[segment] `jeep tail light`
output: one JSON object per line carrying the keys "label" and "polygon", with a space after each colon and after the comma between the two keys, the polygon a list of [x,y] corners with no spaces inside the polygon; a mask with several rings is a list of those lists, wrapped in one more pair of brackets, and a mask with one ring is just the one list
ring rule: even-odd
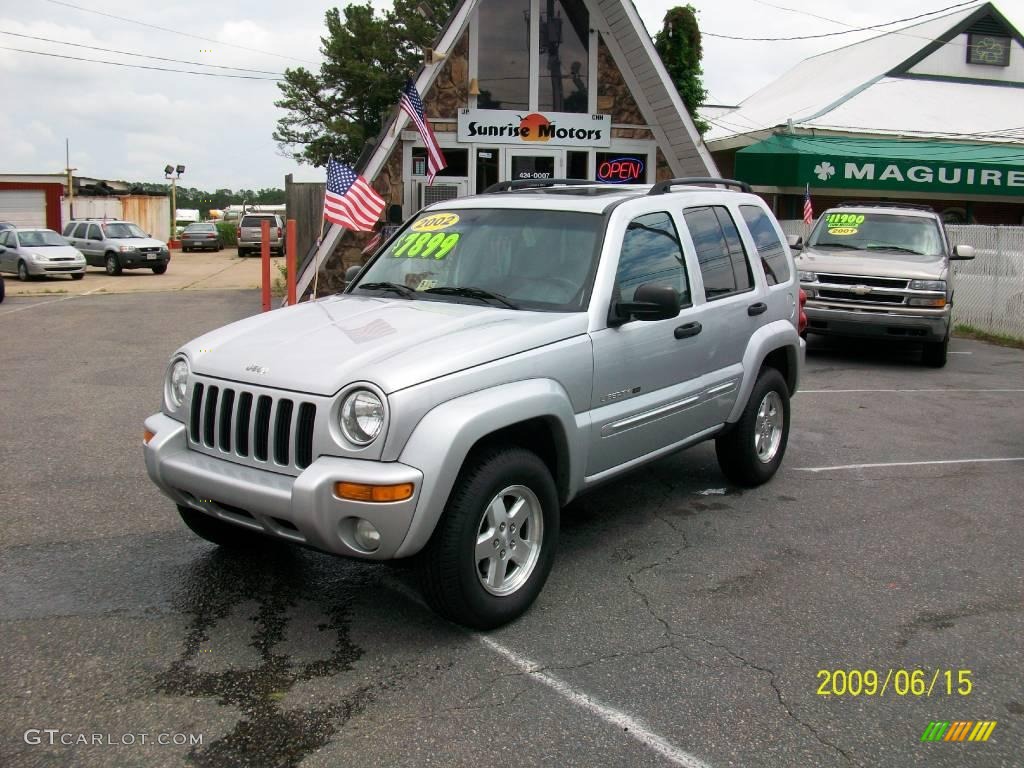
{"label": "jeep tail light", "polygon": [[801,288],[799,291],[798,327],[798,332],[802,335],[806,330],[808,326],[808,319],[805,311],[805,307],[807,299],[807,293]]}

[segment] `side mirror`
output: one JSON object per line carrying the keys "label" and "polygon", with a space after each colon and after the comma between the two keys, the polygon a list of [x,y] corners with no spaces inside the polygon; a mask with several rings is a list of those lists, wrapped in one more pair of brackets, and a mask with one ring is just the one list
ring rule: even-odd
{"label": "side mirror", "polygon": [[640,286],[635,290],[633,302],[616,302],[613,306],[614,313],[620,324],[632,317],[642,321],[651,321],[674,318],[679,314],[681,308],[679,295],[671,286],[648,283]]}
{"label": "side mirror", "polygon": [[353,282],[355,280],[362,268],[360,265],[355,265],[348,268],[345,273],[345,280],[346,284]]}
{"label": "side mirror", "polygon": [[973,260],[975,257],[975,250],[973,246],[960,244],[954,247],[952,257],[951,255],[951,260]]}
{"label": "side mirror", "polygon": [[789,235],[787,238],[788,244],[791,249],[795,251],[799,251],[803,250],[803,237],[799,235]]}

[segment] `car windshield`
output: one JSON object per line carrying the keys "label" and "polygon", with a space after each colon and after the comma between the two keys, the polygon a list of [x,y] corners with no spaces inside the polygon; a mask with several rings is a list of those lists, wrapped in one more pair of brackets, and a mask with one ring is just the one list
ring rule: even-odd
{"label": "car windshield", "polygon": [[137,225],[130,223],[112,223],[103,226],[103,230],[107,238],[145,238],[148,236]]}
{"label": "car windshield", "polygon": [[23,230],[18,233],[19,242],[22,247],[33,247],[64,246],[69,244],[62,236],[55,232],[50,230]]}
{"label": "car windshield", "polygon": [[193,224],[184,229],[185,233],[200,232],[212,232],[216,231],[216,227],[211,224]]}
{"label": "car windshield", "polygon": [[600,215],[565,211],[506,209],[467,209],[424,212],[405,228],[373,262],[352,291],[391,297],[485,303],[500,307],[556,312],[579,311],[585,308],[596,265],[596,252],[602,220]]}
{"label": "car windshield", "polygon": [[928,217],[882,213],[865,213],[854,211],[831,211],[822,216],[810,238],[809,247],[833,248],[850,248],[898,254],[910,253],[925,256],[941,256],[944,252],[943,240],[936,221]]}

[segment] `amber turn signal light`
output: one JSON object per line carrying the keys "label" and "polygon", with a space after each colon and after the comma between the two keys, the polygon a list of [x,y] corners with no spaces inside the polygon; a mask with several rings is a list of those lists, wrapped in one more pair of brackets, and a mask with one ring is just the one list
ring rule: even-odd
{"label": "amber turn signal light", "polygon": [[143,440],[144,444],[148,444],[152,440],[155,435],[156,434],[148,430],[144,430],[143,436]]}
{"label": "amber turn signal light", "polygon": [[415,486],[411,483],[405,483],[394,485],[386,485],[382,486],[348,482],[337,482],[335,486],[335,495],[341,499],[379,503],[403,501],[409,499],[413,494]]}

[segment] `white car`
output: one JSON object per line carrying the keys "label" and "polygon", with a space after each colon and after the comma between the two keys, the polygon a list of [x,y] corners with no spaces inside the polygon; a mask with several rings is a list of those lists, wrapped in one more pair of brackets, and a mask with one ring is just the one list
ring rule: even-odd
{"label": "white car", "polygon": [[76,280],[83,279],[86,269],[86,260],[82,253],[74,247],[63,237],[52,229],[10,229],[0,232],[0,271],[16,273],[21,281],[25,281],[36,276],[49,276],[67,274]]}

